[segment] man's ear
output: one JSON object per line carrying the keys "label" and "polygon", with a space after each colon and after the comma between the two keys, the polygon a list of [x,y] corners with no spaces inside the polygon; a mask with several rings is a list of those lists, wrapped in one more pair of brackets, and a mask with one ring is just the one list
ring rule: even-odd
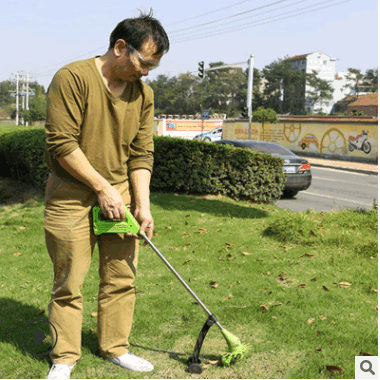
{"label": "man's ear", "polygon": [[118,39],[115,44],[114,47],[114,53],[116,57],[120,57],[120,56],[127,51],[127,47],[126,42],[122,39]]}

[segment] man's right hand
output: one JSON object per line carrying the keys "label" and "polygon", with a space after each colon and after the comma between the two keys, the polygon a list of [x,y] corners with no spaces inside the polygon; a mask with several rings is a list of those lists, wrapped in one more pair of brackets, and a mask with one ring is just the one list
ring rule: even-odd
{"label": "man's right hand", "polygon": [[125,206],[121,196],[119,192],[111,185],[110,185],[103,188],[97,192],[98,202],[100,206],[105,217],[112,220],[125,220]]}

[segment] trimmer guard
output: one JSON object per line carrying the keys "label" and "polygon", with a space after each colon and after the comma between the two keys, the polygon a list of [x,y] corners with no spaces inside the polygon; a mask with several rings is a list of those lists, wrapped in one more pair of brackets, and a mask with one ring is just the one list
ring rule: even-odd
{"label": "trimmer guard", "polygon": [[203,327],[198,337],[194,350],[193,354],[189,357],[187,362],[188,366],[188,370],[190,373],[194,373],[198,374],[202,373],[201,360],[200,361],[199,356],[202,346],[203,342],[208,332],[208,331],[213,324],[217,322],[217,320],[215,316],[214,315],[210,315],[203,326]]}

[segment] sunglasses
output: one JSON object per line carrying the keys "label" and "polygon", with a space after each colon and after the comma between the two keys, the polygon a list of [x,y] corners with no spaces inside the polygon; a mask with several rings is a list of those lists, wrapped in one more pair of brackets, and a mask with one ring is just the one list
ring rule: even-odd
{"label": "sunglasses", "polygon": [[143,57],[142,56],[132,45],[128,44],[128,46],[130,50],[132,53],[136,53],[139,58],[141,68],[151,71],[157,68],[161,64],[147,60]]}

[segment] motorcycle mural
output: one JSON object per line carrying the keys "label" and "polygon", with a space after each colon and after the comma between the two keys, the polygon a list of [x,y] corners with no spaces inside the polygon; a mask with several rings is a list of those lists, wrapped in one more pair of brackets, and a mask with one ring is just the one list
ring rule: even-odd
{"label": "motorcycle mural", "polygon": [[357,150],[362,150],[364,153],[369,154],[371,150],[371,144],[368,140],[368,132],[364,130],[363,130],[361,135],[355,136],[357,137],[351,136],[349,136],[348,149],[351,153],[352,152],[356,149]]}

